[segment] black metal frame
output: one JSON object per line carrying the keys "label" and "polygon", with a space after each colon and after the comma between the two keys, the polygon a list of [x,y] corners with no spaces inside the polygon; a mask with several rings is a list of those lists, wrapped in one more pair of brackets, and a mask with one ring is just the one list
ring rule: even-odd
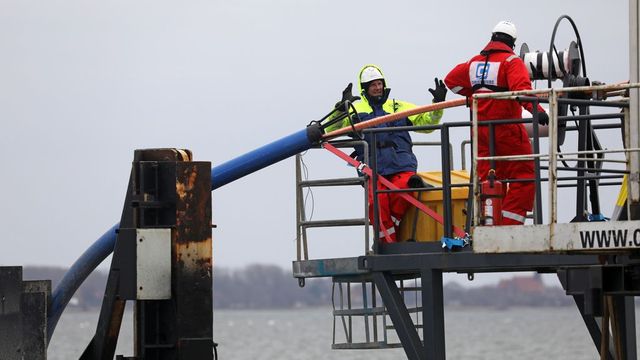
{"label": "black metal frame", "polygon": [[[113,359],[125,305],[127,300],[135,301],[135,355],[126,359],[148,360],[173,359],[213,359],[214,346],[212,324],[213,319],[212,288],[211,219],[211,167],[209,162],[193,162],[185,157],[186,152],[173,149],[148,149],[135,152],[129,184],[100,315],[95,335],[83,353],[80,359]],[[137,300],[136,290],[136,230],[147,228],[171,228],[171,298],[167,300]]]}
{"label": "black metal frame", "polygon": [[[451,194],[450,173],[452,166],[450,159],[449,140],[449,129],[455,127],[470,127],[472,122],[452,122],[437,125],[372,128],[366,129],[362,132],[372,135],[371,154],[370,153],[372,173],[377,173],[377,159],[376,142],[377,134],[399,131],[440,130],[442,159],[441,164],[443,179],[442,188],[391,190],[377,190],[377,180],[375,176],[371,179],[374,203],[374,240],[376,245],[380,227],[378,209],[378,194],[390,192],[419,192],[441,190],[443,194],[443,214],[445,236],[451,237]],[[576,116],[562,116],[557,119],[565,126],[565,131],[578,131],[578,151],[602,150],[594,131],[598,129],[610,129],[621,128],[621,124],[591,124],[592,120],[622,119],[622,114],[597,114],[591,115],[588,106],[594,106],[624,108],[628,107],[628,103],[596,100],[574,99],[562,99],[557,101],[568,106],[579,105],[580,114]],[[558,181],[571,180],[577,180],[576,189],[576,215],[573,221],[589,221],[583,216],[587,211],[587,185],[592,210],[594,214],[600,214],[600,208],[598,192],[599,181],[605,179],[622,179],[622,175],[628,173],[626,170],[602,169],[602,163],[598,161],[587,161],[593,156],[585,156],[585,160],[578,160],[576,167],[567,169],[559,166],[558,171],[577,171],[577,177],[558,177]],[[490,156],[495,156],[494,142],[494,127],[503,124],[533,123],[533,154],[540,154],[539,134],[539,119],[537,107],[539,103],[547,103],[549,100],[527,96],[521,96],[516,100],[532,103],[534,110],[530,119],[514,119],[483,121],[480,126],[489,126],[489,146]],[[504,183],[517,182],[534,182],[536,189],[534,201],[534,224],[543,224],[541,182],[548,179],[540,177],[540,170],[547,168],[540,166],[540,158],[534,158],[534,179],[505,179]],[[566,127],[565,123],[570,120],[578,121],[578,127]],[[470,195],[473,192],[472,184],[468,184]],[[602,173],[611,173],[620,175],[602,175]],[[468,230],[472,223],[466,226]],[[377,244],[375,248],[379,253]],[[473,213],[468,209],[468,214]],[[607,183],[602,185],[611,185]]]}
{"label": "black metal frame", "polygon": [[48,307],[51,296],[51,280],[35,280],[27,281],[23,280],[23,268],[19,266],[0,266],[0,352],[2,359],[11,360],[43,360],[47,358],[47,332],[46,328]]}
{"label": "black metal frame", "polygon": [[[439,190],[443,192],[445,236],[452,237],[451,187],[468,186],[473,194],[472,184],[450,185],[449,129],[453,127],[469,127],[471,122],[454,122],[439,125],[368,129],[364,131],[372,136],[373,142],[371,148],[375,150],[376,134],[380,132],[426,130],[440,130],[443,182],[442,186],[427,189],[377,190],[377,180],[375,176],[371,180],[373,193],[375,254],[358,257],[358,270],[343,266],[344,273],[336,272],[329,274],[323,266],[309,264],[323,269],[315,273],[304,267],[308,273],[293,276],[332,276],[336,278],[358,274],[368,274],[382,298],[409,359],[445,359],[445,343],[442,275],[445,271],[471,274],[485,272],[530,271],[546,273],[557,273],[566,292],[573,297],[598,351],[602,351],[600,340],[602,336],[600,316],[610,308],[612,316],[618,319],[614,327],[621,344],[615,347],[619,359],[636,359],[635,314],[632,297],[640,293],[640,262],[627,256],[524,254],[473,254],[468,247],[454,253],[443,251],[438,243],[399,243],[380,246],[377,235],[380,231],[377,194],[396,192],[416,192]],[[557,170],[577,172],[577,176],[559,177],[559,180],[578,180],[576,187],[577,205],[576,213],[584,213],[586,209],[587,182],[592,209],[599,212],[598,186],[620,183],[597,183],[602,179],[620,179],[626,171],[602,169],[601,162],[589,161],[590,156],[583,156],[575,168]],[[561,123],[571,120],[579,121],[578,127],[564,126],[564,131],[578,131],[579,151],[600,149],[592,134],[595,129],[621,128],[620,124],[591,124],[592,120],[623,118],[620,114],[589,114],[588,106],[593,105],[617,107],[626,107],[626,103],[576,99],[559,99],[560,103],[581,106],[580,116],[560,116]],[[421,278],[422,284],[422,339],[410,316],[395,281],[407,277]],[[531,119],[519,119],[483,121],[482,126],[488,126],[490,134],[490,155],[494,155],[492,135],[494,126],[507,123],[533,123],[533,154],[539,154],[540,148],[537,134],[539,129],[537,104],[546,100],[533,97],[521,97],[517,100],[532,102],[535,110]],[[505,182],[532,181],[536,183],[535,212],[534,224],[542,224],[541,181],[548,180],[540,177],[540,160],[535,158],[535,179],[506,179]],[[370,156],[373,173],[377,173],[377,153],[373,150]],[[612,346],[603,350],[609,359],[615,358]],[[640,218],[634,213],[632,219]]]}
{"label": "black metal frame", "polygon": [[[598,351],[600,351],[601,330],[598,325],[603,309],[602,296],[613,296],[616,303],[617,330],[621,340],[622,359],[636,359],[635,313],[632,296],[640,294],[640,262],[626,256],[610,257],[607,264],[601,264],[602,259],[597,255],[501,254],[475,254],[469,251],[450,253],[438,250],[431,244],[406,243],[385,246],[385,254],[358,257],[358,269],[371,273],[409,359],[446,359],[442,278],[443,272],[472,273],[531,271],[550,273],[557,272],[563,286],[569,295],[573,296]],[[422,279],[423,327],[422,341],[401,299],[395,282],[398,276],[414,276]]]}

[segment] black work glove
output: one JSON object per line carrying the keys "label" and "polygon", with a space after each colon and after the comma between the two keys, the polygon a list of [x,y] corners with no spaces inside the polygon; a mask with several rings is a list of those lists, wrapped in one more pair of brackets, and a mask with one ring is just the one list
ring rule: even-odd
{"label": "black work glove", "polygon": [[428,89],[431,94],[432,94],[433,98],[433,102],[435,103],[444,101],[446,97],[447,89],[442,80],[436,78],[434,79],[435,83],[435,89],[431,89],[431,88]]}
{"label": "black work glove", "polygon": [[549,117],[547,113],[545,112],[539,112],[538,115],[538,122],[540,125],[547,126],[549,122]]}
{"label": "black work glove", "polygon": [[343,91],[342,94],[342,99],[337,104],[336,102],[335,108],[340,110],[341,111],[347,112],[348,111],[347,102],[352,103],[360,99],[360,98],[361,97],[352,95],[352,83],[349,83]]}

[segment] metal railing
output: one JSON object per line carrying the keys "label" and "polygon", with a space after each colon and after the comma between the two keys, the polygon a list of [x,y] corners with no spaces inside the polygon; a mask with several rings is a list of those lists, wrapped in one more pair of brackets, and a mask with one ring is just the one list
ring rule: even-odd
{"label": "metal railing", "polygon": [[[344,178],[337,178],[310,180],[303,179],[302,170],[303,165],[302,156],[298,154],[295,161],[296,163],[296,227],[297,261],[309,260],[308,247],[308,238],[307,229],[311,228],[328,227],[364,226],[365,238],[365,245],[364,254],[368,251],[370,244],[368,212],[368,178],[362,175],[354,177]],[[305,207],[304,192],[305,188],[309,189],[315,187],[337,187],[340,186],[362,186],[364,189],[364,216],[360,218],[344,219],[333,219],[315,220],[307,219]],[[368,158],[368,144],[364,141],[347,141],[345,142],[335,142],[333,145],[340,148],[358,146],[362,146],[365,154],[365,158]]]}
{"label": "metal railing", "polygon": [[[333,278],[332,295],[333,318],[332,337],[332,349],[379,349],[398,348],[402,346],[395,332],[395,327],[389,317],[389,313],[381,299],[375,284],[370,278],[362,277]],[[405,278],[397,278],[398,289],[403,303],[407,309],[408,313],[415,317],[413,320],[415,329],[421,329],[425,326],[421,322],[423,308],[421,293],[423,289],[420,282],[415,278]],[[343,337],[337,335],[341,332]]]}
{"label": "metal railing", "polygon": [[[373,206],[374,210],[374,230],[377,234],[379,230],[377,194],[400,192],[411,193],[416,193],[419,198],[423,192],[442,191],[442,201],[443,235],[449,238],[453,237],[452,204],[452,189],[460,187],[470,187],[472,183],[452,184],[451,179],[451,172],[453,169],[453,147],[451,144],[450,131],[455,128],[470,127],[468,120],[463,122],[451,122],[434,125],[373,128],[364,130],[364,134],[371,133],[374,144],[376,141],[377,134],[401,131],[412,131],[429,130],[435,132],[439,132],[440,138],[440,142],[414,142],[414,144],[439,145],[441,157],[440,166],[442,177],[442,181],[441,186],[437,186],[425,188],[410,188],[398,190],[376,190],[373,198],[374,202]],[[374,173],[377,173],[376,165],[375,152],[372,155],[371,166]],[[376,183],[377,179],[372,179],[372,188],[377,189]],[[468,223],[465,227],[468,231]],[[374,241],[374,248],[377,244]]]}
{"label": "metal railing", "polygon": [[[303,179],[303,164],[302,157],[299,153],[296,157],[296,227],[297,261],[309,260],[308,239],[308,229],[313,228],[359,226],[363,226],[365,235],[363,255],[373,250],[377,252],[377,242],[371,240],[369,226],[373,225],[374,234],[378,234],[380,226],[377,221],[371,224],[368,217],[369,207],[369,181],[378,181],[363,175],[354,177],[343,178]],[[307,218],[305,207],[305,194],[304,189],[318,187],[336,187],[360,185],[364,190],[364,216],[360,218],[345,218],[314,220]],[[444,168],[451,168],[453,163],[453,148],[446,135],[446,142],[447,146],[443,147],[441,142],[434,141],[424,142],[417,141],[412,145],[422,147],[436,146],[447,149],[442,154],[446,159]],[[443,186],[436,187],[399,190],[375,190],[375,195],[387,192],[415,192],[442,191],[446,188],[449,193],[452,187],[469,186],[469,184],[460,184],[452,185],[446,182]],[[365,141],[340,141],[331,143],[339,148],[362,146],[365,159],[365,163],[369,164],[369,144]],[[449,124],[421,127],[415,127],[415,130],[457,126],[468,126],[468,123]],[[377,196],[374,196],[374,207],[378,208]],[[387,131],[401,131],[403,128],[393,129]],[[375,164],[374,154],[371,160],[371,164]],[[376,165],[371,165],[374,172]],[[371,188],[376,189],[375,182]],[[377,213],[375,218],[379,219]]]}
{"label": "metal railing", "polygon": [[[427,188],[413,188],[398,190],[377,190],[377,177],[369,179],[363,176],[339,179],[302,180],[300,158],[296,159],[297,260],[309,260],[307,229],[315,227],[365,226],[365,242],[364,253],[370,251],[371,242],[368,227],[373,225],[374,234],[379,234],[378,194],[398,192],[421,193],[431,191],[441,191],[444,237],[452,237],[452,189],[458,187],[469,187],[470,197],[467,206],[467,221],[464,231],[471,233],[471,226],[482,224],[479,208],[479,184],[476,172],[478,161],[533,161],[535,167],[533,179],[501,179],[506,183],[535,182],[535,194],[533,224],[543,224],[542,183],[548,183],[549,211],[548,223],[558,222],[557,199],[558,188],[576,187],[577,191],[576,200],[576,213],[587,209],[586,198],[587,189],[593,194],[592,207],[600,211],[597,196],[599,186],[620,186],[624,174],[637,175],[640,164],[634,164],[631,154],[638,154],[640,146],[629,146],[612,149],[602,149],[593,134],[598,130],[621,128],[630,129],[627,100],[590,100],[561,97],[574,92],[605,92],[619,96],[627,89],[640,87],[640,83],[497,93],[473,95],[471,121],[449,122],[436,125],[370,128],[363,131],[375,145],[377,135],[384,132],[429,130],[440,133],[440,142],[415,142],[414,145],[440,145],[442,181],[442,186]],[[306,218],[304,206],[303,189],[324,186],[347,186],[360,185],[364,187],[363,217],[354,219],[312,220]],[[477,108],[479,100],[488,98],[513,100],[532,103],[535,110],[538,104],[548,102],[550,106],[549,146],[547,154],[541,152],[537,109],[533,113],[533,118],[482,121],[478,122]],[[453,150],[450,139],[451,129],[471,127],[472,139],[478,137],[478,126],[489,126],[489,156],[479,157],[477,142],[469,140],[462,141],[461,148],[462,169],[466,169],[465,146],[470,143],[472,163],[471,176],[472,182],[463,184],[451,184],[450,173],[453,169]],[[532,124],[532,153],[528,155],[496,156],[493,141],[495,127],[505,124]],[[560,151],[558,146],[559,124],[563,124],[562,133],[578,132],[578,151]],[[558,108],[559,104],[578,107],[581,111],[579,115],[559,115]],[[363,141],[334,142],[339,147],[363,146],[367,155],[370,145]],[[589,114],[590,107],[615,108],[624,110],[617,113]],[[371,182],[374,216],[373,224],[369,224],[368,209],[369,187],[367,181]],[[637,135],[630,131],[624,131],[625,144],[638,144]],[[371,161],[365,161],[376,174],[376,151],[371,154]],[[625,160],[604,158],[607,154],[622,153],[626,155]],[[625,164],[625,169],[605,168],[605,164]],[[378,252],[377,236],[373,237],[374,252]],[[619,119],[619,123],[603,123],[603,120]],[[576,166],[567,166],[567,161],[576,162]],[[576,121],[576,126],[569,126],[568,121]],[[559,166],[558,162],[564,162],[565,166]],[[629,197],[634,196],[631,190]]]}
{"label": "metal railing", "polygon": [[[549,214],[548,223],[558,223],[557,195],[558,187],[576,187],[578,191],[576,205],[576,213],[586,209],[586,194],[587,182],[591,192],[597,194],[597,186],[610,185],[620,185],[620,182],[598,183],[605,179],[622,179],[623,174],[638,174],[638,164],[631,160],[630,154],[637,154],[640,150],[639,146],[630,146],[614,149],[600,149],[597,139],[590,135],[596,130],[623,127],[630,130],[627,101],[586,100],[563,97],[573,93],[598,92],[610,92],[616,95],[624,94],[623,90],[640,87],[640,84],[618,84],[614,85],[589,86],[568,88],[480,94],[473,95],[472,105],[472,137],[478,138],[478,126],[490,126],[490,131],[493,127],[507,123],[533,123],[533,155],[521,155],[497,156],[490,149],[490,156],[478,157],[478,143],[472,142],[473,169],[477,167],[478,161],[535,161],[535,179],[517,180],[507,178],[506,182],[523,181],[534,181],[536,185],[535,206],[536,211],[535,224],[542,224],[541,183],[548,180]],[[478,121],[478,101],[483,99],[514,100],[532,103],[535,110],[539,103],[549,103],[549,146],[547,154],[540,154],[538,131],[539,127],[537,109],[531,119]],[[578,131],[578,151],[563,152],[559,150],[559,124],[570,120],[576,121],[578,125],[574,127],[566,127],[563,131]],[[578,106],[582,113],[577,116],[559,116],[559,104],[567,106]],[[622,109],[622,113],[608,114],[589,114],[589,107],[612,107]],[[630,131],[624,131],[625,144],[638,144],[637,135]],[[591,121],[610,119],[623,119],[621,124],[592,125]],[[613,169],[602,169],[604,163],[622,163],[626,165],[625,170]],[[626,155],[626,160],[605,159],[604,154],[621,153]],[[476,224],[481,222],[480,206],[474,206],[474,220]],[[558,166],[559,162],[577,161],[576,167]],[[576,172],[576,176],[558,176],[558,172]],[[473,187],[478,190],[478,177],[473,175]],[[599,212],[599,201],[592,200],[592,206]],[[548,177],[543,179],[540,175],[540,170],[547,170]],[[475,204],[479,205],[479,194],[476,190]],[[564,181],[575,181],[576,184],[558,184]],[[547,162],[549,166],[541,166],[541,161]],[[549,94],[546,99],[542,96]],[[634,196],[630,190],[630,197]],[[608,173],[615,175],[602,175]]]}

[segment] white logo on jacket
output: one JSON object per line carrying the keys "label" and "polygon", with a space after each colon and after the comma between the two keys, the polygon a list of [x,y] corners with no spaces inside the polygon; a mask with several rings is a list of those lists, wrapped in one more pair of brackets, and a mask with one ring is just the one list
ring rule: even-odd
{"label": "white logo on jacket", "polygon": [[481,84],[484,77],[484,84],[489,85],[497,86],[499,69],[501,62],[487,62],[486,65],[484,61],[475,61],[470,64],[469,70],[469,74],[471,85],[477,85]]}

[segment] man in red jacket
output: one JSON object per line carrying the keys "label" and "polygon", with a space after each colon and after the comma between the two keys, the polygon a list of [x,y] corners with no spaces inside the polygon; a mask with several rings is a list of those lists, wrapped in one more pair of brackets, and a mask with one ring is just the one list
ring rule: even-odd
{"label": "man in red jacket", "polygon": [[[469,97],[476,93],[488,93],[506,91],[528,90],[532,88],[527,69],[524,63],[513,51],[517,34],[515,25],[507,21],[501,21],[494,27],[491,40],[480,53],[464,63],[458,65],[445,77],[444,82],[452,92]],[[526,213],[532,209],[535,191],[534,182],[513,182],[508,185],[503,201],[502,221],[493,222],[497,225],[524,225]],[[495,156],[520,155],[532,154],[532,148],[524,124],[505,124],[494,127],[494,142]],[[533,108],[532,103],[507,100],[481,99],[478,103],[478,121],[505,119],[521,119],[522,107],[531,112]],[[495,161],[496,179],[534,179],[534,161]],[[489,156],[489,126],[478,126],[478,153],[480,157]],[[477,172],[481,181],[487,178],[490,165],[488,161],[479,161]],[[548,125],[548,116],[542,107],[538,106],[540,125]]]}

